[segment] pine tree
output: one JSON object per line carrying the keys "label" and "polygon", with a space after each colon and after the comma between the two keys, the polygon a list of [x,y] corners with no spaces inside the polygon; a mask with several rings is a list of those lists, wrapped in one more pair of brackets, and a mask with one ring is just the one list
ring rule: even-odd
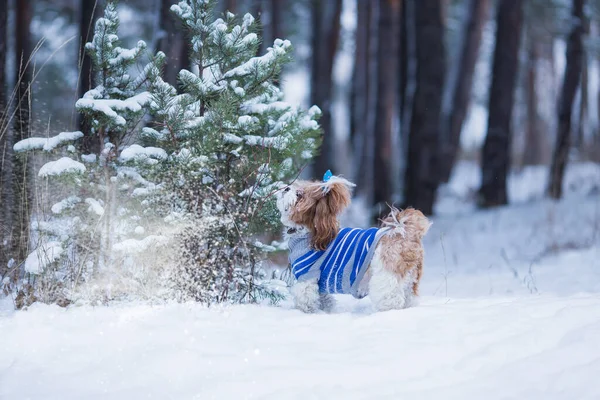
{"label": "pine tree", "polygon": [[[129,74],[146,49],[146,44],[141,40],[133,50],[120,47],[118,34],[119,20],[115,1],[107,3],[103,18],[97,20],[92,41],[85,46],[91,60],[98,85],[76,102],[76,107],[85,117],[87,131],[64,132],[52,137],[33,137],[15,143],[14,152],[22,153],[36,151],[51,159],[40,168],[38,176],[51,203],[49,215],[45,216],[40,209],[35,227],[39,239],[33,246],[34,250],[23,263],[25,275],[39,276],[35,290],[20,291],[29,294],[29,300],[24,300],[24,305],[31,301],[32,296],[48,302],[65,302],[73,296],[73,290],[81,282],[100,273],[114,262],[113,242],[128,239],[139,227],[140,223],[122,224],[123,220],[140,214],[142,199],[138,194],[146,193],[153,184],[142,178],[134,164],[167,157],[163,150],[143,149],[139,146],[123,147],[124,140],[135,131],[138,124],[146,112],[150,95],[143,89],[146,82],[146,73],[156,64],[149,64],[137,78]],[[98,153],[83,154],[91,148],[99,149]]]}
{"label": "pine tree", "polygon": [[176,284],[182,297],[207,302],[232,300],[237,301],[254,301],[274,295],[260,284],[262,258],[273,247],[257,242],[257,234],[278,228],[278,220],[271,194],[299,173],[300,169],[313,155],[317,147],[319,109],[315,106],[306,112],[283,102],[281,90],[274,84],[283,65],[290,60],[292,47],[289,41],[277,39],[264,55],[256,57],[260,44],[254,18],[248,13],[240,20],[230,13],[215,19],[212,12],[215,1],[189,0],[180,2],[170,8],[188,30],[191,62],[196,68],[192,71],[184,69],[178,75],[183,94],[161,79],[158,67],[151,72],[151,106],[156,122],[155,126],[144,129],[146,142],[165,149],[171,155],[157,177],[166,193],[173,193],[167,204],[193,224],[182,234],[180,268]]}
{"label": "pine tree", "polygon": [[[320,130],[317,120],[321,112],[316,106],[305,112],[282,101],[282,93],[274,83],[283,64],[290,59],[291,43],[279,39],[260,57],[255,56],[260,43],[253,17],[247,13],[240,22],[230,12],[222,18],[212,18],[213,0],[181,1],[171,8],[188,30],[191,61],[196,68],[179,72],[180,92],[161,78],[166,56],[160,51],[135,78],[130,72],[138,65],[146,47],[142,40],[132,49],[121,49],[118,34],[119,21],[115,2],[109,2],[103,17],[96,22],[94,38],[85,46],[92,61],[97,86],[77,101],[76,108],[85,115],[87,132],[64,132],[49,138],[30,138],[15,144],[15,152],[40,151],[53,159],[41,167],[38,175],[49,190],[51,215],[35,227],[40,239],[25,263],[25,276],[36,276],[36,286],[22,289],[20,304],[25,305],[36,299],[65,304],[77,294],[75,290],[82,281],[93,282],[85,288],[99,287],[99,300],[105,301],[128,292],[98,285],[102,278],[122,280],[124,271],[131,270],[127,278],[147,286],[140,259],[150,260],[162,288],[182,299],[192,299],[203,302],[277,300],[278,293],[265,278],[262,262],[266,254],[277,249],[278,243],[267,245],[260,242],[260,235],[278,227],[278,216],[271,195],[288,181],[295,178],[317,149]],[[141,130],[139,124],[149,110],[155,121]],[[98,154],[83,154],[87,144],[97,142]]]}

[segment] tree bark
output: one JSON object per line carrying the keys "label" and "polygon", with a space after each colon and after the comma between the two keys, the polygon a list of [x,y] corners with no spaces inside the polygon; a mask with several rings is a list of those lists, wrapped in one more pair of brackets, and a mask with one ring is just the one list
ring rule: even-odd
{"label": "tree bark", "polygon": [[[79,61],[80,71],[78,87],[78,95],[81,99],[86,92],[90,90],[94,85],[92,65],[91,59],[85,50],[85,44],[90,41],[94,33],[94,23],[96,14],[99,9],[98,0],[82,0],[80,4],[79,57]],[[86,153],[99,153],[100,145],[94,136],[89,134],[83,114],[79,113],[77,119],[78,130],[83,131],[85,135],[82,141],[82,151]]]}
{"label": "tree bark", "polygon": [[225,0],[225,10],[230,12],[234,14],[237,12],[237,0]]}
{"label": "tree bark", "polygon": [[429,215],[433,214],[433,208],[439,177],[439,132],[445,72],[444,24],[442,20],[442,5],[441,0],[420,0],[415,4],[416,48],[417,67],[416,80],[416,90],[414,98],[408,147],[408,158],[405,173],[405,205],[414,207]]}
{"label": "tree bark", "polygon": [[570,138],[572,111],[573,103],[580,80],[583,60],[583,43],[582,38],[584,30],[584,14],[583,10],[584,6],[584,0],[572,0],[572,9],[573,25],[567,41],[566,57],[567,61],[558,110],[558,129],[550,172],[550,180],[548,188],[548,194],[551,198],[558,199],[562,197],[562,183],[567,162],[568,154],[570,146]]}
{"label": "tree bark", "polygon": [[585,136],[587,121],[589,86],[587,56],[584,50],[582,56],[582,69],[581,74],[580,95],[580,99],[578,121],[576,141],[575,145],[578,150],[584,150],[585,144]]}
{"label": "tree bark", "polygon": [[271,31],[273,40],[278,39],[284,39],[283,24],[283,8],[285,0],[270,0],[271,16]]}
{"label": "tree bark", "polygon": [[396,41],[398,36],[396,16],[399,16],[400,0],[380,0],[378,17],[377,84],[377,91],[375,113],[375,139],[374,172],[373,180],[374,184],[374,192],[373,205],[380,208],[380,213],[385,212],[385,202],[392,204],[391,198],[392,194],[391,182],[392,165],[392,132],[395,113],[397,86],[397,48]]}
{"label": "tree bark", "polygon": [[523,161],[523,165],[539,165],[543,163],[542,148],[542,133],[540,130],[539,121],[540,117],[537,106],[538,102],[537,85],[537,66],[540,56],[539,47],[538,43],[530,31],[527,39],[527,64],[526,85],[525,92],[527,108],[527,122]]}
{"label": "tree bark", "polygon": [[523,19],[523,0],[501,0],[498,6],[497,17],[496,40],[492,71],[492,80],[490,90],[488,124],[487,133],[482,153],[482,181],[479,193],[479,206],[484,207],[490,207],[508,204],[506,183],[510,162],[511,129],[512,112],[514,100],[516,80],[518,69],[518,58]]}
{"label": "tree bark", "polygon": [[[271,42],[267,46],[271,46],[273,41],[276,39],[284,39],[283,24],[283,7],[286,0],[270,0],[270,16],[271,14],[270,23]],[[280,85],[280,80],[281,72],[280,75],[274,80],[274,84],[278,86]]]}
{"label": "tree bark", "polygon": [[181,69],[190,69],[189,51],[186,45],[186,42],[182,27],[178,27],[176,20],[170,11],[171,5],[176,4],[179,0],[161,0],[160,19],[160,29],[163,35],[157,45],[158,49],[166,54],[166,60],[163,75],[165,81],[174,86],[177,87],[178,74]]}
{"label": "tree bark", "polygon": [[[365,27],[366,53],[366,58],[364,66],[366,76],[364,77],[365,93],[363,99],[364,108],[360,109],[362,119],[357,121],[359,135],[356,139],[355,152],[359,161],[356,166],[355,177],[358,188],[357,193],[364,197],[366,204],[372,204],[373,199],[374,183],[372,178],[373,174],[374,158],[374,138],[375,116],[375,108],[377,93],[377,39],[378,25],[377,21],[378,15],[377,11],[378,3],[371,1],[365,1],[368,7],[365,17],[367,26]],[[356,107],[361,107],[360,103]]]}
{"label": "tree bark", "polygon": [[331,122],[331,113],[333,89],[332,70],[340,33],[340,19],[342,7],[342,0],[312,0],[312,18],[313,24],[311,82],[311,104],[315,104],[320,107],[322,114],[320,124],[323,131],[323,138],[319,155],[315,159],[313,166],[313,176],[320,177],[328,169],[334,168],[334,159],[333,155],[334,135]]}
{"label": "tree bark", "polygon": [[357,0],[357,27],[355,31],[355,46],[353,76],[351,84],[350,105],[351,114],[350,117],[350,138],[355,155],[358,159],[362,146],[360,143],[364,140],[364,136],[366,131],[366,120],[368,104],[369,64],[369,54],[370,50],[369,41],[370,37],[369,32],[370,28],[371,8],[369,0]]}
{"label": "tree bark", "polygon": [[[32,16],[31,1],[17,2],[16,10],[15,55],[15,74],[16,96],[17,102],[14,123],[14,142],[18,142],[30,136],[30,118],[32,71],[32,53],[30,31],[30,25]],[[11,153],[13,157],[12,188],[13,201],[12,206],[12,218],[8,225],[13,227],[9,236],[13,239],[11,245],[11,257],[20,262],[24,260],[27,255],[29,236],[29,223],[32,204],[31,200],[27,167],[27,155],[16,156],[12,150],[13,143],[10,143]]]}
{"label": "tree bark", "polygon": [[0,102],[0,280],[3,277],[6,271],[8,259],[8,252],[4,245],[8,232],[7,214],[10,202],[7,196],[9,179],[7,158],[8,154],[9,132],[5,115],[9,115],[7,108],[7,92],[6,71],[7,33],[8,0],[0,0]]}
{"label": "tree bark", "polygon": [[468,12],[465,18],[465,27],[463,35],[461,54],[459,60],[458,75],[452,90],[452,105],[449,119],[443,128],[445,132],[443,139],[441,161],[441,181],[446,183],[450,179],[452,168],[455,162],[460,145],[460,136],[467,113],[471,99],[473,79],[475,67],[478,57],[483,28],[488,18],[490,4],[490,0],[471,0],[468,8]]}

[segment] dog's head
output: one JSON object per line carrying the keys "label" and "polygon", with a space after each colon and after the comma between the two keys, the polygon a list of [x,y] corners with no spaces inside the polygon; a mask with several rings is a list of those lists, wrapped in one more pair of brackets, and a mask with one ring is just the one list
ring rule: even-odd
{"label": "dog's head", "polygon": [[287,228],[296,228],[305,227],[311,234],[311,246],[318,250],[324,250],[335,237],[339,229],[338,217],[345,208],[349,206],[351,199],[351,188],[356,186],[347,180],[333,175],[327,182],[311,181],[304,181],[294,182],[277,193],[277,206],[281,214],[281,221]]}

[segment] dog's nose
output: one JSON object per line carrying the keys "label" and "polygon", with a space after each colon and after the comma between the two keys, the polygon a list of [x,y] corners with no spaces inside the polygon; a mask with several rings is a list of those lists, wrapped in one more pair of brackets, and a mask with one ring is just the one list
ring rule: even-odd
{"label": "dog's nose", "polygon": [[285,192],[289,192],[291,189],[289,186],[285,188],[284,191]]}

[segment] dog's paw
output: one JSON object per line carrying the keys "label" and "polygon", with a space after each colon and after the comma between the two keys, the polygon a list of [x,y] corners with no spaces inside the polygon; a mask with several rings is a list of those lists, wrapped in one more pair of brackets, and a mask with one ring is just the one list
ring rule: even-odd
{"label": "dog's paw", "polygon": [[315,313],[321,309],[321,300],[317,282],[309,281],[304,282],[298,282],[291,288],[291,292],[294,299],[295,307],[306,313]]}
{"label": "dog's paw", "polygon": [[336,303],[334,298],[331,294],[321,293],[320,296],[320,309],[326,312],[326,313],[330,313],[334,310]]}

